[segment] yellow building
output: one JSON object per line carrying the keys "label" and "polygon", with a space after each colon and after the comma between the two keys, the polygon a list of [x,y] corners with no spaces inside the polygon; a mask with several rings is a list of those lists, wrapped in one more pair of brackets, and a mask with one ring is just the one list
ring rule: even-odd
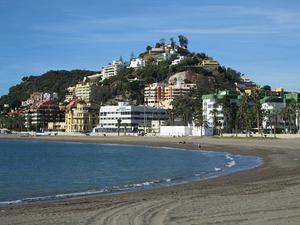
{"label": "yellow building", "polygon": [[219,62],[215,60],[209,59],[205,60],[204,59],[201,63],[201,66],[214,66],[218,67],[219,66]]}
{"label": "yellow building", "polygon": [[84,78],[83,81],[80,82],[75,85],[68,88],[68,92],[65,98],[65,102],[69,102],[74,99],[80,99],[87,102],[96,102],[100,100],[99,97],[99,93],[100,87],[98,84],[101,78],[101,74],[95,74]]}
{"label": "yellow building", "polygon": [[66,123],[64,122],[49,122],[48,125],[48,130],[51,131],[65,131],[66,129]]}
{"label": "yellow building", "polygon": [[284,89],[282,87],[278,87],[276,88],[275,89],[275,93],[273,93],[277,96],[283,96],[284,94]]}
{"label": "yellow building", "polygon": [[253,89],[247,89],[246,88],[245,93],[247,96],[251,96],[253,92]]}
{"label": "yellow building", "polygon": [[96,127],[99,121],[99,107],[96,105],[91,103],[87,103],[81,100],[75,99],[74,99],[67,105],[66,109],[65,118],[66,128],[66,132],[91,132],[94,127]]}
{"label": "yellow building", "polygon": [[220,66],[219,62],[215,60],[211,59],[206,59],[208,60],[203,60],[200,65],[202,67],[207,70],[217,70]]}

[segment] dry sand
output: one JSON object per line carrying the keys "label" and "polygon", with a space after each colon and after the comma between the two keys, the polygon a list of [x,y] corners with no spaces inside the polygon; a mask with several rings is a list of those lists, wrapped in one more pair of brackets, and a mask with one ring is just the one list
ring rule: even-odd
{"label": "dry sand", "polygon": [[[204,224],[209,225],[230,224],[235,225],[239,224],[274,225],[300,224],[300,139],[281,140],[261,139],[179,138],[135,137],[41,137],[31,139],[80,141],[89,142],[135,144],[155,146],[168,146],[195,149],[200,142],[204,150],[225,151],[245,155],[253,155],[262,157],[265,162],[261,167],[251,170],[232,175],[204,181],[136,193],[131,193],[109,196],[102,196],[57,202],[37,203],[28,205],[0,208],[0,224],[31,224],[69,224],[126,225],[133,224],[139,225],[148,224],[157,225],[166,224],[189,225]],[[177,143],[182,140],[186,140],[185,146]]]}

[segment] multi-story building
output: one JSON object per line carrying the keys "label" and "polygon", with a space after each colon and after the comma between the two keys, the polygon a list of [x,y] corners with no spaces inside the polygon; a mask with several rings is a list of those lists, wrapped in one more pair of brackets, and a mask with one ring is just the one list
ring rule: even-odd
{"label": "multi-story building", "polygon": [[241,93],[244,92],[248,95],[252,95],[253,91],[257,88],[257,84],[249,78],[244,76],[241,76],[239,82],[235,82],[236,90],[237,91]]}
{"label": "multi-story building", "polygon": [[119,102],[118,106],[103,106],[100,108],[99,125],[93,130],[96,132],[121,132],[134,133],[142,130],[146,132],[151,131],[153,126],[157,131],[158,124],[162,123],[170,118],[167,113],[164,109],[147,106],[131,106],[127,103],[123,102]]}
{"label": "multi-story building", "polygon": [[113,76],[116,76],[119,70],[125,67],[126,67],[126,65],[123,61],[119,60],[114,60],[112,63],[107,65],[108,66],[103,67],[101,72],[102,78],[102,80],[106,79]]}
{"label": "multi-story building", "polygon": [[145,60],[140,58],[135,58],[130,61],[130,66],[129,64],[128,68],[140,69],[144,67],[145,67]]}
{"label": "multi-story building", "polygon": [[179,57],[172,61],[171,65],[177,65],[178,64],[186,58],[183,56],[179,56]]}
{"label": "multi-story building", "polygon": [[77,99],[73,99],[66,107],[65,120],[65,124],[66,122],[65,128],[67,132],[89,132],[98,124],[99,108],[98,106],[92,103],[87,103],[81,100]]}
{"label": "multi-story building", "polygon": [[58,103],[52,100],[42,100],[33,106],[28,110],[25,113],[25,127],[28,129],[39,130],[43,130],[41,131],[47,130],[49,121],[50,122],[64,122],[65,117],[64,112],[65,111],[60,110]]}
{"label": "multi-story building", "polygon": [[291,104],[300,104],[300,93],[287,93],[283,94],[283,90],[277,89],[277,93],[281,93],[276,96],[267,96],[262,99],[261,100],[262,109],[265,113],[265,117],[263,119],[263,128],[267,130],[274,130],[276,125],[276,129],[286,132],[288,128],[294,130],[294,132],[299,132],[300,127],[299,126],[299,113],[300,115],[299,109],[295,108],[293,112],[289,111],[289,115],[284,115],[283,110]]}
{"label": "multi-story building", "polygon": [[49,122],[48,125],[48,131],[59,131],[64,132],[66,129],[66,123],[64,122]]}
{"label": "multi-story building", "polygon": [[226,123],[226,119],[224,115],[222,101],[227,97],[229,98],[230,104],[234,104],[232,103],[238,104],[239,96],[235,93],[228,91],[220,91],[213,94],[203,95],[202,98],[203,103],[202,107],[203,113],[203,119],[209,128],[215,128],[216,124],[218,124],[219,128],[222,129],[224,128]]}
{"label": "multi-story building", "polygon": [[298,106],[298,108],[296,110],[295,121],[295,125],[298,132],[299,134],[300,132],[300,108],[299,110],[300,102],[300,93],[296,92],[290,92],[292,93],[287,93],[284,95],[285,99],[287,105],[292,103],[296,103]]}
{"label": "multi-story building", "polygon": [[218,61],[211,59],[206,59],[208,60],[204,60],[201,62],[201,66],[207,69],[217,69],[220,65]]}
{"label": "multi-story building", "polygon": [[78,83],[74,86],[68,88],[67,90],[68,92],[65,98],[65,102],[69,102],[74,99],[80,99],[87,102],[96,102],[100,101],[99,97],[98,92],[100,88],[99,83],[98,83],[101,78],[101,74],[96,74],[84,78],[83,81],[82,81]]}
{"label": "multi-story building", "polygon": [[262,126],[266,130],[270,129],[274,129],[276,125],[277,127],[275,128],[280,129],[284,129],[284,120],[282,116],[281,111],[286,107],[286,103],[284,98],[281,97],[267,96],[262,99],[261,100],[261,107],[264,112],[265,115],[263,119]]}
{"label": "multi-story building", "polygon": [[94,84],[89,82],[81,82],[83,83],[79,83],[75,86],[75,90],[74,92],[75,98],[81,99],[82,100],[88,102],[96,101],[97,99],[97,85]]}
{"label": "multi-story building", "polygon": [[42,100],[57,100],[58,96],[58,94],[54,92],[54,93],[51,94],[46,92],[47,93],[41,92],[33,92],[30,96],[26,101],[22,101],[21,103],[21,107],[29,107],[37,103]]}
{"label": "multi-story building", "polygon": [[292,102],[300,104],[300,93],[295,92],[292,92],[284,94],[285,99],[287,104],[292,103]]}
{"label": "multi-story building", "polygon": [[152,107],[159,106],[160,106],[160,102],[164,100],[164,87],[165,85],[161,83],[152,83],[144,88],[144,100],[145,104]]}
{"label": "multi-story building", "polygon": [[163,84],[159,83],[154,83],[145,87],[144,92],[144,101],[148,106],[157,107],[161,107],[165,109],[169,109],[173,108],[171,103],[175,98],[188,93],[194,88],[196,87],[196,84],[192,83],[185,84],[185,83],[168,84],[168,85]]}
{"label": "multi-story building", "polygon": [[193,83],[188,83],[186,84],[182,83],[178,83],[176,84],[170,84],[166,86],[165,85],[164,92],[164,99],[167,100],[173,100],[177,97],[188,93],[197,86]]}
{"label": "multi-story building", "polygon": [[158,62],[161,61],[167,60],[170,59],[172,53],[169,51],[171,50],[166,47],[167,46],[163,46],[158,48],[151,48],[153,49],[149,50],[149,54],[154,60]]}

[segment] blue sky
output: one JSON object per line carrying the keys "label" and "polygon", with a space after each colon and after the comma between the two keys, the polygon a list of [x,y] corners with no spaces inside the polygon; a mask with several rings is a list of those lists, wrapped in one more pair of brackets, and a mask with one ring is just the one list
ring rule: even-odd
{"label": "blue sky", "polygon": [[218,60],[221,64],[235,69],[249,76],[259,84],[269,84],[273,87],[281,86],[286,89],[300,91],[299,67],[300,63],[300,1],[296,0],[276,1],[261,0],[243,1],[219,0],[213,1],[192,0],[188,1],[160,0],[128,0],[124,1],[118,0],[103,1],[95,0],[15,0],[0,0],[0,95],[7,93],[9,87],[20,82],[21,78],[28,75],[38,75],[52,69],[81,69],[98,70],[112,60],[121,56],[127,60],[133,51],[136,55],[145,49],[148,44],[152,45],[161,38],[168,39],[182,34],[189,38],[189,50],[196,52],[204,52]]}

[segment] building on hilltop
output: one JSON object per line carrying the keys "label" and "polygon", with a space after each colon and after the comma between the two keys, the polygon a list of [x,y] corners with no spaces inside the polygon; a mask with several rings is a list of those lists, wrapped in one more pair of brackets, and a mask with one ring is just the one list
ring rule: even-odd
{"label": "building on hilltop", "polygon": [[45,92],[33,92],[27,100],[21,102],[21,107],[27,108],[34,105],[35,104],[42,100],[57,100],[58,98],[58,94],[55,92],[52,93],[52,94]]}
{"label": "building on hilltop", "polygon": [[186,83],[188,84],[182,83],[178,83],[174,84],[170,84],[164,87],[164,99],[161,103],[162,107],[166,109],[172,109],[172,101],[176,98],[183,95],[190,93],[190,91],[196,87],[196,84],[192,83]]}
{"label": "building on hilltop", "polygon": [[117,106],[103,106],[100,108],[99,125],[94,128],[94,132],[109,133],[114,133],[118,132],[127,133],[136,133],[140,131],[149,132],[159,132],[159,124],[161,124],[169,118],[167,113],[164,109],[147,106],[132,106],[127,103],[123,102],[119,102]]}
{"label": "building on hilltop", "polygon": [[86,83],[79,83],[75,86],[74,95],[77,98],[84,101],[89,102],[95,101],[97,100],[97,96],[96,94],[97,90],[97,86],[95,84],[88,82],[84,82]]}
{"label": "building on hilltop", "polygon": [[108,66],[103,67],[101,72],[102,78],[102,80],[106,79],[110,77],[115,76],[118,74],[118,71],[127,66],[126,65],[122,60],[114,60],[112,63],[107,65]]}
{"label": "building on hilltop", "polygon": [[184,83],[188,80],[185,72],[181,72],[170,77],[169,82],[169,84],[155,83],[148,85],[144,88],[144,101],[146,105],[154,107],[160,107],[166,109],[172,109],[172,104],[171,104],[174,99],[182,95],[188,94],[192,89],[196,88],[196,84],[194,83]]}
{"label": "building on hilltop", "polygon": [[129,64],[128,68],[140,69],[144,67],[145,67],[145,60],[141,58],[135,58],[130,61],[130,66]]}
{"label": "building on hilltop", "polygon": [[172,61],[171,65],[177,65],[185,59],[185,57],[184,56],[180,56],[178,57],[174,60]]}
{"label": "building on hilltop", "polygon": [[203,60],[200,65],[206,69],[218,69],[220,65],[218,61],[211,59],[205,59],[207,60]]}
{"label": "building on hilltop", "polygon": [[101,79],[102,74],[96,74],[84,78],[83,81],[82,81],[78,83],[74,86],[67,88],[68,93],[67,93],[65,98],[65,102],[69,102],[73,100],[74,99],[79,99],[88,102],[100,102],[101,100],[98,93],[101,87],[100,88],[99,82]]}
{"label": "building on hilltop", "polygon": [[144,101],[146,104],[147,105],[153,107],[158,107],[160,106],[160,102],[164,100],[164,87],[165,85],[161,83],[153,83],[149,85],[147,85],[144,89]]}
{"label": "building on hilltop", "polygon": [[153,48],[150,50],[149,51],[149,56],[153,58],[156,62],[158,62],[170,59],[172,54],[168,49],[165,49],[167,48],[163,46],[158,48]]}
{"label": "building on hilltop", "polygon": [[241,93],[245,92],[247,95],[251,95],[253,90],[257,88],[257,84],[248,77],[244,76],[241,76],[239,82],[235,82],[236,90],[237,91]]}

